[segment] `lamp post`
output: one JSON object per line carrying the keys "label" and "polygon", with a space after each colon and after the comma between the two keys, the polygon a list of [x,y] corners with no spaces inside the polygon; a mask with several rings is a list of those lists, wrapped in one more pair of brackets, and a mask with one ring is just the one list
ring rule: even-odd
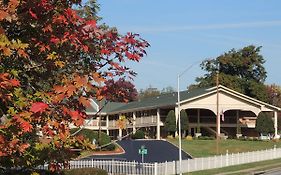
{"label": "lamp post", "polygon": [[178,73],[177,80],[177,94],[178,110],[177,116],[178,120],[178,130],[179,146],[179,174],[182,175],[182,153],[181,149],[182,151],[181,138],[181,124],[180,111],[181,113],[180,106],[180,77],[195,65],[200,62],[202,61],[198,61],[196,62],[195,62],[188,67],[182,72],[179,75]]}

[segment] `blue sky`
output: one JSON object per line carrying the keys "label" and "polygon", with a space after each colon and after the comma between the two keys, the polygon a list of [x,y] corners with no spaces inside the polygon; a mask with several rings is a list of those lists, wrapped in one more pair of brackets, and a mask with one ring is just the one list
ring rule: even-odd
{"label": "blue sky", "polygon": [[120,33],[132,32],[138,33],[152,45],[147,51],[148,55],[139,63],[131,63],[129,64],[138,74],[134,82],[138,89],[145,88],[151,85],[160,89],[169,86],[176,88],[177,82],[176,78],[178,74],[190,66],[194,65],[182,76],[180,85],[181,91],[189,85],[195,82],[195,78],[204,74],[198,64],[203,60],[209,58],[214,58],[227,51],[233,48],[238,49],[251,44],[258,46],[262,46],[262,54],[266,61],[265,65],[268,76],[266,82],[268,84],[281,84],[281,80],[280,75],[281,71],[281,1],[277,0],[237,0],[233,1],[229,0],[177,0],[173,1],[155,0],[102,0],[98,1],[101,8],[99,15],[103,17],[103,21],[110,26],[116,26]]}

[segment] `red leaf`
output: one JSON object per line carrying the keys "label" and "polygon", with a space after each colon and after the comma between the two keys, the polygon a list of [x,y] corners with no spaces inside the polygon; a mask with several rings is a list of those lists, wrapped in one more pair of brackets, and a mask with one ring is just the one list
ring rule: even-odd
{"label": "red leaf", "polygon": [[50,40],[50,42],[51,42],[55,44],[59,43],[60,39],[59,41],[59,38],[53,36]]}
{"label": "red leaf", "polygon": [[20,86],[20,81],[16,79],[11,79],[10,82],[12,85],[13,86],[17,86],[15,87]]}
{"label": "red leaf", "polygon": [[71,116],[73,120],[76,120],[80,118],[78,117],[81,117],[78,111],[71,111],[70,113],[70,117]]}
{"label": "red leaf", "polygon": [[31,131],[33,127],[30,123],[23,120],[21,124],[22,130],[25,132],[30,132]]}
{"label": "red leaf", "polygon": [[39,112],[43,112],[49,107],[46,103],[40,102],[35,102],[37,103],[33,103],[31,107],[30,111],[35,113]]}
{"label": "red leaf", "polygon": [[31,7],[29,10],[30,15],[35,19],[38,19],[37,15],[31,10]]}

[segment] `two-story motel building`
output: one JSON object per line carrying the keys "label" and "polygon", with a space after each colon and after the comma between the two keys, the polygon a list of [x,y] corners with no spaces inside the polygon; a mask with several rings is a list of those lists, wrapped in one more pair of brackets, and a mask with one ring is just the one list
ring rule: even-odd
{"label": "two-story motel building", "polygon": [[[277,112],[281,110],[280,108],[266,103],[242,94],[221,85],[217,86],[219,87],[205,88],[180,92],[180,109],[186,111],[189,119],[189,134],[193,135],[199,130],[204,135],[215,135],[217,125],[221,134],[235,137],[237,133],[246,136],[258,136],[258,134],[255,130],[255,125],[257,117],[260,112],[266,112],[270,113],[274,122],[275,133],[273,134],[277,135]],[[147,98],[128,103],[121,103],[111,102],[107,103],[98,115],[92,120],[86,120],[86,128],[96,130],[100,129],[109,135],[114,138],[121,137],[130,132],[134,132],[138,129],[145,130],[149,137],[159,139],[166,136],[167,134],[164,127],[165,118],[170,110],[174,110],[177,116],[178,111],[177,98],[177,92],[173,93],[167,94]],[[95,100],[91,100],[91,105],[86,111],[87,115],[90,117],[96,114],[100,107],[104,105],[104,102],[96,102]],[[117,125],[117,121],[120,116],[126,116],[129,122],[127,124],[127,129],[123,130],[119,129]],[[216,119],[217,115],[217,106],[220,116],[220,122],[217,123]],[[102,120],[98,120],[100,116]]]}

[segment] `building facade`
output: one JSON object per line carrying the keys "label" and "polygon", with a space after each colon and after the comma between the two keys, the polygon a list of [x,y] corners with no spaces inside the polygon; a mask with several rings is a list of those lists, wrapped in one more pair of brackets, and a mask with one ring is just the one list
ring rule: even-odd
{"label": "building facade", "polygon": [[[113,138],[124,137],[130,133],[134,133],[136,130],[140,129],[145,131],[148,137],[158,139],[168,136],[164,128],[164,123],[167,115],[170,110],[174,110],[177,117],[178,111],[185,110],[188,116],[189,124],[189,128],[187,132],[191,135],[201,134],[209,136],[214,135],[215,137],[217,130],[220,136],[232,136],[232,137],[244,135],[254,137],[259,135],[255,130],[255,125],[257,117],[260,112],[267,112],[272,118],[274,122],[274,126],[275,130],[274,135],[277,136],[278,127],[277,126],[277,112],[281,110],[280,108],[263,102],[237,92],[226,87],[219,85],[218,87],[206,88],[180,92],[180,109],[178,109],[177,96],[177,92],[173,93],[161,95],[155,97],[151,97],[128,103],[103,102],[96,102],[95,100],[91,100],[91,106],[86,110],[86,114],[90,117],[85,122],[85,128],[96,130],[101,130],[105,132]],[[126,129],[119,129],[117,122],[121,116],[125,116],[127,120]],[[218,115],[219,120],[216,119]]]}

